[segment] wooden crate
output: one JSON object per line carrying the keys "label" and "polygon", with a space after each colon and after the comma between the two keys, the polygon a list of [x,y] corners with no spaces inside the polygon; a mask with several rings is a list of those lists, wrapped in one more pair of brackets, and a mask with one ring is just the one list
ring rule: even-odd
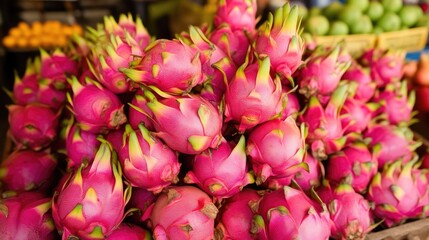
{"label": "wooden crate", "polygon": [[371,233],[367,235],[366,240],[425,240],[429,239],[429,218],[420,220],[408,223],[384,230],[377,232]]}
{"label": "wooden crate", "polygon": [[315,37],[315,40],[318,45],[322,45],[331,46],[336,44],[341,41],[345,41],[345,45],[347,49],[351,55],[356,56],[360,55],[365,49],[367,49],[375,47],[376,42],[377,38],[376,35],[368,34],[358,34],[354,35],[349,35],[327,36],[319,36]]}

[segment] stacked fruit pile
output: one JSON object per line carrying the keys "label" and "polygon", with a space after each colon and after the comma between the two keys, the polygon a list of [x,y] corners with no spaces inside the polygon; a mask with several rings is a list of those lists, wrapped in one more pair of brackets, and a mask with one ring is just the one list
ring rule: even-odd
{"label": "stacked fruit pile", "polygon": [[47,239],[63,238],[96,239],[205,239],[326,239],[362,238],[380,222],[389,227],[427,215],[429,203],[427,169],[419,168],[421,162],[415,152],[418,145],[408,127],[412,121],[413,93],[408,94],[405,83],[400,81],[402,74],[403,54],[391,51],[369,50],[357,60],[352,59],[341,45],[307,51],[299,33],[298,8],[284,5],[256,30],[256,0],[224,0],[219,6],[212,26],[205,28],[192,27],[174,39],[152,39],[140,21],[129,16],[121,16],[118,22],[107,16],[98,29],[91,29],[84,38],[76,36],[68,49],[49,53],[42,51],[41,58],[31,62],[22,78],[17,77],[12,95],[15,103],[9,107],[10,133],[17,148],[1,163],[0,176],[3,197],[0,202],[0,238]]}
{"label": "stacked fruit pile", "polygon": [[345,4],[335,1],[322,8],[311,8],[305,20],[305,31],[317,36],[328,35],[366,34],[378,33],[394,31],[416,27],[428,26],[429,22],[429,15],[424,15],[422,9],[417,5],[403,5],[403,0],[382,0],[378,1],[360,0],[347,0]]}

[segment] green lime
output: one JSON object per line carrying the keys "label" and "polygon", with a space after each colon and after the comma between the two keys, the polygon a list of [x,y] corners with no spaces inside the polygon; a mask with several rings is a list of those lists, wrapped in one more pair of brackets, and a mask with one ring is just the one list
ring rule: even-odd
{"label": "green lime", "polygon": [[380,28],[382,28],[384,32],[395,31],[400,29],[401,25],[401,20],[399,16],[392,12],[386,12],[379,20],[377,24]]}
{"label": "green lime", "polygon": [[366,15],[363,15],[360,20],[354,23],[351,28],[351,33],[354,34],[367,34],[372,32],[373,31],[373,27],[371,19]]}
{"label": "green lime", "polygon": [[377,21],[383,15],[384,11],[383,5],[379,2],[370,2],[368,7],[366,13],[372,21]]}
{"label": "green lime", "polygon": [[403,5],[403,1],[401,0],[381,0],[382,4],[386,12],[395,12],[393,13],[399,12]]}
{"label": "green lime", "polygon": [[358,9],[362,12],[364,12],[368,7],[370,2],[368,1],[370,0],[346,0],[346,5],[348,5],[354,7]]}
{"label": "green lime", "polygon": [[429,15],[425,15],[421,16],[416,24],[417,27],[429,27]]}
{"label": "green lime", "polygon": [[328,19],[324,16],[320,15],[315,15],[317,16],[310,16],[306,22],[305,29],[308,32],[314,35],[322,36],[323,35],[327,34],[329,30],[329,23]]}
{"label": "green lime", "polygon": [[399,12],[399,16],[401,19],[402,25],[406,27],[410,27],[414,26],[423,14],[423,12],[421,8],[419,6],[415,5],[405,5]]}
{"label": "green lime", "polygon": [[361,12],[356,10],[356,8],[352,6],[346,5],[345,7],[344,5],[343,11],[339,14],[338,19],[346,23],[349,27],[353,26],[355,22],[356,22],[361,18],[362,14]]}
{"label": "green lime", "polygon": [[322,11],[322,9],[318,7],[312,7],[308,12],[308,16],[311,17],[309,16],[314,16],[321,15]]}
{"label": "green lime", "polygon": [[338,15],[342,10],[343,6],[342,3],[341,3],[337,1],[334,1],[322,9],[322,14],[328,18],[328,19],[332,21],[336,19]]}
{"label": "green lime", "polygon": [[349,28],[347,24],[341,21],[333,21],[335,22],[331,23],[330,29],[328,35],[347,35],[349,32]]}

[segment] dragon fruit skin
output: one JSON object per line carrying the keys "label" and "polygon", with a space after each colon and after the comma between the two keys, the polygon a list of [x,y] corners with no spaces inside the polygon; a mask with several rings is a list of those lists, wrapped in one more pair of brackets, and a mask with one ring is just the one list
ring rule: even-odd
{"label": "dragon fruit skin", "polygon": [[219,222],[216,227],[215,232],[215,239],[233,239],[252,240],[257,238],[250,232],[251,228],[252,220],[254,214],[252,210],[253,205],[257,203],[261,197],[256,190],[250,189],[244,189],[238,193],[227,200],[220,210]]}
{"label": "dragon fruit skin", "polygon": [[306,192],[310,192],[311,188],[315,188],[319,186],[321,183],[322,176],[324,176],[324,167],[319,160],[315,159],[317,158],[312,157],[310,153],[306,153],[302,161],[308,165],[308,172],[307,169],[303,169],[297,172],[293,178],[296,183]]}
{"label": "dragon fruit skin", "polygon": [[331,236],[335,239],[364,239],[366,234],[372,229],[372,216],[369,202],[361,195],[355,192],[351,186],[345,183],[343,183],[334,188],[327,184],[317,190],[318,195],[327,206],[333,224],[331,226]]}
{"label": "dragon fruit skin", "polygon": [[21,239],[44,240],[52,240],[57,239],[56,229],[51,215],[49,211],[51,207],[51,199],[38,192],[28,191],[30,192],[24,192],[14,196],[0,200],[0,220],[0,239]]}
{"label": "dragon fruit skin", "polygon": [[366,103],[360,100],[358,100],[352,97],[348,97],[340,111],[340,116],[343,129],[345,134],[354,132],[356,133],[360,133],[364,132],[370,123],[372,119],[373,114],[376,108],[373,103]]}
{"label": "dragon fruit skin", "polygon": [[67,56],[60,49],[56,49],[51,55],[42,49],[40,50],[41,58],[40,74],[42,78],[47,78],[60,80],[61,79],[65,80],[66,75],[77,75],[78,68],[77,67],[77,63]]}
{"label": "dragon fruit skin", "polygon": [[127,208],[128,209],[138,209],[138,210],[137,214],[131,216],[133,220],[138,223],[142,221],[141,218],[149,207],[149,206],[153,204],[157,198],[157,196],[152,192],[142,188],[133,187],[131,197],[128,203]]}
{"label": "dragon fruit skin", "polygon": [[258,30],[258,34],[255,43],[255,52],[261,57],[269,56],[271,61],[271,65],[276,72],[287,78],[291,77],[292,75],[302,63],[301,59],[304,51],[304,43],[298,32],[299,23],[298,8],[294,7],[291,8],[289,4],[285,4],[283,7],[279,8],[275,11],[274,16],[270,13],[268,19],[262,27]]}
{"label": "dragon fruit skin", "polygon": [[118,154],[125,178],[129,181],[132,186],[146,189],[155,193],[159,193],[163,188],[178,181],[178,174],[180,169],[180,165],[177,153],[165,145],[161,140],[150,133],[143,125],[139,125],[138,130],[133,130],[130,125],[127,125],[123,138],[125,142]]}
{"label": "dragon fruit skin", "polygon": [[407,124],[411,121],[412,115],[415,99],[415,92],[413,91],[408,92],[407,85],[407,81],[402,81],[399,86],[395,83],[387,84],[384,90],[377,93],[372,101],[380,103],[380,108],[373,115],[379,115],[384,114],[387,119],[392,125],[403,124]]}
{"label": "dragon fruit skin", "polygon": [[155,239],[160,239],[165,240],[173,238],[178,240],[185,239],[195,239],[208,240],[214,238],[214,220],[217,216],[218,210],[207,194],[198,188],[191,186],[175,186],[168,188],[161,193],[156,201],[150,208],[143,217],[147,218],[153,231],[153,235]]}
{"label": "dragon fruit skin", "polygon": [[303,240],[310,239],[328,239],[330,234],[330,218],[326,206],[317,204],[310,199],[304,192],[287,186],[282,189],[276,190],[265,194],[260,200],[257,212],[253,219],[253,224],[251,232],[257,234],[258,239],[294,239],[298,238]]}
{"label": "dragon fruit skin", "polygon": [[84,131],[76,124],[71,124],[66,131],[66,149],[68,160],[67,169],[79,167],[82,163],[86,164],[91,163],[95,156],[97,150],[101,142],[97,140],[97,135],[90,132]]}
{"label": "dragon fruit skin", "polygon": [[199,187],[218,200],[230,197],[238,193],[246,185],[254,182],[253,176],[247,172],[246,155],[245,147],[246,149],[245,137],[241,136],[239,141],[236,145],[229,143],[224,139],[216,149],[209,149],[195,156],[192,166],[192,171],[188,172],[185,178],[185,183],[196,183]]}
{"label": "dragon fruit skin", "polygon": [[330,157],[326,168],[327,172],[326,177],[330,181],[338,184],[345,181],[345,182],[349,183],[356,192],[363,193],[367,190],[368,185],[373,177],[376,173],[378,168],[377,153],[380,150],[374,149],[372,153],[364,142],[354,142]]}
{"label": "dragon fruit skin", "polygon": [[429,214],[429,190],[427,186],[429,182],[428,175],[429,177],[429,171],[427,168],[419,169],[413,168],[412,171],[412,176],[414,176],[416,185],[419,192],[419,203],[417,208],[415,217],[418,218],[426,218]]}
{"label": "dragon fruit skin", "polygon": [[117,96],[94,81],[89,81],[83,86],[74,76],[72,79],[72,87],[74,96],[69,98],[70,103],[71,103],[74,115],[81,129],[93,133],[104,133],[111,129],[115,129],[126,122],[127,120],[123,110],[124,107]]}
{"label": "dragon fruit skin", "polygon": [[250,157],[251,164],[256,176],[256,181],[258,185],[264,182],[270,177],[277,177],[292,176],[296,174],[300,169],[305,168],[302,163],[305,152],[305,132],[304,128],[298,128],[295,121],[291,117],[283,121],[276,119],[267,122],[256,127],[249,135],[247,146],[247,152]]}
{"label": "dragon fruit skin", "polygon": [[370,75],[372,80],[376,82],[377,87],[384,87],[388,84],[392,82],[398,82],[402,78],[403,72],[402,68],[404,64],[405,58],[405,53],[401,50],[390,50],[376,49],[372,49],[362,54],[360,59],[363,65],[370,67]]}
{"label": "dragon fruit skin", "polygon": [[408,128],[394,126],[385,124],[378,124],[373,126],[372,126],[365,132],[364,137],[370,139],[371,141],[369,145],[372,148],[377,147],[377,144],[381,148],[377,157],[378,165],[378,169],[383,169],[384,165],[391,163],[401,158],[403,163],[409,162],[412,159],[414,150],[420,145],[413,141],[413,134]]}
{"label": "dragon fruit skin", "polygon": [[202,81],[201,63],[199,55],[195,49],[178,40],[173,40],[159,39],[151,43],[145,50],[144,56],[138,64],[131,68],[121,68],[120,70],[129,78],[133,81],[148,86],[153,86],[167,93],[179,95],[190,91],[191,89]]}
{"label": "dragon fruit skin", "polygon": [[37,151],[48,146],[57,137],[57,133],[59,114],[55,112],[46,106],[33,103],[25,106],[13,105],[8,105],[9,115],[8,120],[10,127],[10,131],[13,139],[20,149],[25,148],[29,148]]}
{"label": "dragon fruit skin", "polygon": [[403,161],[399,160],[392,163],[381,172],[377,172],[369,186],[367,197],[368,201],[373,202],[374,206],[375,206],[373,212],[376,217],[383,219],[386,226],[390,227],[400,223],[409,218],[416,217],[420,212],[419,204],[420,200],[419,188],[416,182],[416,176],[412,176],[412,168],[416,161],[410,161],[401,167]]}
{"label": "dragon fruit skin", "polygon": [[0,180],[3,184],[4,189],[21,192],[36,189],[38,188],[43,189],[50,187],[50,183],[55,169],[57,165],[57,161],[53,155],[43,151],[36,152],[32,150],[23,150],[19,151],[15,151],[8,156],[0,165]]}
{"label": "dragon fruit skin", "polygon": [[353,82],[357,83],[357,88],[353,97],[358,100],[360,100],[365,103],[369,101],[374,95],[376,87],[376,83],[372,81],[370,76],[369,69],[361,66],[357,63],[353,63],[345,72],[342,77],[342,79]]}
{"label": "dragon fruit skin", "polygon": [[222,119],[218,110],[208,101],[196,95],[188,95],[181,97],[175,97],[171,96],[165,99],[156,99],[155,95],[148,91],[144,92],[149,101],[146,105],[151,111],[151,113],[154,117],[154,122],[156,131],[155,135],[160,138],[171,148],[181,153],[190,154],[198,154],[210,147],[215,148],[217,147],[221,138]]}
{"label": "dragon fruit skin", "polygon": [[342,76],[351,64],[351,61],[343,62],[338,61],[342,45],[337,45],[336,47],[327,51],[323,50],[317,50],[311,55],[299,74],[298,79],[299,87],[299,92],[307,98],[317,95],[324,104],[325,102],[324,98],[331,95],[335,91],[339,84]]}
{"label": "dragon fruit skin", "polygon": [[241,29],[237,30],[233,30],[228,24],[222,24],[216,28],[211,32],[208,39],[212,42],[232,59],[236,66],[241,66],[245,61],[247,53],[251,43],[248,37],[245,32]]}
{"label": "dragon fruit skin", "polygon": [[217,9],[217,11],[214,17],[214,26],[218,27],[223,24],[228,24],[234,30],[244,30],[248,32],[254,32],[256,27],[256,18],[257,4],[256,0],[244,0],[246,1],[238,0],[221,0]]}
{"label": "dragon fruit skin", "polygon": [[341,119],[339,115],[341,109],[347,97],[348,85],[340,85],[335,91],[332,96],[326,107],[323,107],[319,100],[314,96],[311,97],[309,101],[308,107],[305,112],[301,115],[299,117],[300,122],[304,124],[308,127],[308,132],[307,141],[310,146],[312,156],[318,159],[326,159],[327,155],[338,151],[343,147],[347,139],[347,138],[344,134],[344,129],[342,128]]}
{"label": "dragon fruit skin", "polygon": [[287,91],[287,87],[286,89],[284,85],[282,89],[284,96],[285,100],[283,101],[287,102],[286,106],[284,109],[280,118],[281,120],[285,120],[287,117],[291,116],[296,119],[301,109],[298,97],[296,93]]}
{"label": "dragon fruit skin", "polygon": [[125,206],[129,198],[130,188],[124,190],[122,178],[115,154],[110,148],[109,144],[105,142],[100,145],[92,164],[84,168],[83,165],[70,175],[58,192],[54,194],[52,209],[53,218],[58,230],[61,232],[63,239],[74,236],[79,238],[90,239],[103,239],[113,231],[121,222],[123,218]]}
{"label": "dragon fruit skin", "polygon": [[107,236],[106,240],[121,240],[125,239],[130,240],[151,240],[152,238],[150,232],[136,225],[134,225],[122,223],[119,227],[114,230],[113,231],[109,236]]}
{"label": "dragon fruit skin", "polygon": [[237,129],[241,132],[245,132],[244,131],[269,120],[277,115],[281,114],[283,106],[281,83],[279,78],[272,79],[270,76],[270,62],[269,58],[265,58],[257,63],[249,65],[246,63],[239,67],[234,78],[230,82],[225,93],[225,121],[233,121],[237,123]]}
{"label": "dragon fruit skin", "polygon": [[147,114],[151,113],[149,108],[145,105],[149,102],[148,101],[145,97],[143,91],[138,90],[136,93],[133,97],[131,101],[131,107],[129,108],[128,117],[129,122],[133,129],[137,129],[139,124],[143,124],[146,128],[152,131],[155,129],[154,126],[153,122],[150,117],[149,118]]}

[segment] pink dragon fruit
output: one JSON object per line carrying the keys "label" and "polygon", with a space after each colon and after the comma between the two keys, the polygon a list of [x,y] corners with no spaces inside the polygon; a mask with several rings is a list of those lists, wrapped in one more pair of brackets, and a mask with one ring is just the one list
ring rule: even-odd
{"label": "pink dragon fruit", "polygon": [[168,98],[158,100],[153,93],[146,91],[144,93],[148,100],[147,107],[150,109],[153,116],[155,128],[157,131],[155,135],[162,139],[169,147],[179,152],[187,154],[197,154],[202,152],[210,147],[215,148],[217,147],[221,138],[221,134],[222,120],[219,111],[208,101],[196,95],[187,95],[180,97],[175,97],[171,96]]}
{"label": "pink dragon fruit", "polygon": [[77,78],[73,77],[72,81],[73,99],[69,94],[69,101],[72,106],[72,110],[74,114],[79,126],[83,131],[87,131],[93,133],[104,133],[111,129],[116,129],[127,121],[126,115],[125,115],[123,110],[124,106],[116,95],[104,88],[96,82],[88,79],[85,86],[78,82]]}
{"label": "pink dragon fruit", "polygon": [[304,113],[300,117],[301,122],[308,127],[308,135],[307,140],[310,145],[312,156],[318,159],[326,159],[328,154],[330,154],[340,150],[346,142],[347,138],[344,134],[339,113],[347,97],[348,86],[345,84],[339,86],[335,91],[332,96],[325,109],[315,95],[310,98],[308,107]]}
{"label": "pink dragon fruit", "polygon": [[306,192],[310,192],[311,188],[315,188],[319,186],[321,183],[322,176],[324,176],[324,167],[322,163],[311,155],[310,153],[306,153],[304,157],[303,162],[307,164],[308,166],[308,172],[307,169],[303,169],[297,172],[293,178],[296,183]]}
{"label": "pink dragon fruit", "polygon": [[225,94],[225,121],[233,121],[237,123],[237,128],[241,133],[259,124],[267,121],[281,114],[283,108],[282,91],[281,83],[279,78],[272,79],[270,76],[270,62],[269,58],[265,58],[257,63],[248,65],[248,62],[244,63],[237,71],[235,76],[228,85]]}
{"label": "pink dragon fruit", "polygon": [[0,199],[0,238],[5,240],[14,239],[48,240],[52,240],[57,239],[55,226],[49,211],[51,207],[51,199],[38,192],[33,192],[25,192],[4,199]]}
{"label": "pink dragon fruit", "polygon": [[311,200],[304,192],[286,186],[282,189],[267,193],[261,198],[257,211],[257,215],[254,216],[251,232],[257,235],[257,239],[265,240],[266,239],[291,239],[314,240],[319,239],[328,240],[330,233],[330,219],[329,214],[324,204],[320,205]]}
{"label": "pink dragon fruit", "polygon": [[200,53],[200,59],[202,64],[203,84],[203,88],[200,94],[202,97],[216,104],[219,104],[224,94],[226,87],[226,82],[230,82],[236,71],[236,67],[230,57],[218,47],[208,40],[200,28],[190,26],[189,40],[193,43]]}
{"label": "pink dragon fruit", "polygon": [[126,125],[125,132],[123,136],[124,143],[118,154],[122,167],[125,178],[129,181],[132,186],[143,188],[153,192],[158,193],[165,187],[178,181],[178,174],[180,169],[180,165],[177,153],[168,147],[159,139],[153,135],[143,125],[139,125],[136,131],[132,129],[130,125]]}
{"label": "pink dragon fruit", "polygon": [[93,133],[82,130],[78,125],[73,123],[71,120],[66,132],[66,150],[68,159],[67,169],[79,167],[82,163],[86,164],[90,164],[94,158],[97,150],[101,142],[97,140],[97,135]]}
{"label": "pink dragon fruit", "polygon": [[427,169],[419,169],[413,168],[412,171],[412,176],[414,176],[418,190],[419,190],[419,203],[416,212],[416,217],[419,218],[426,218],[429,214],[429,189],[427,188],[429,181],[428,177],[429,175],[429,170]]}
{"label": "pink dragon fruit", "polygon": [[299,87],[299,92],[309,99],[312,96],[317,96],[324,104],[332,93],[335,91],[338,86],[342,76],[351,64],[350,60],[345,62],[338,61],[339,56],[342,51],[342,45],[337,45],[336,47],[330,50],[316,49],[308,59],[306,64],[301,70],[298,77]]}
{"label": "pink dragon fruit", "polygon": [[381,106],[374,114],[374,116],[380,115],[384,115],[387,120],[393,125],[401,124],[408,124],[411,122],[412,114],[413,109],[415,100],[415,92],[411,90],[408,94],[407,81],[401,81],[400,86],[396,83],[387,84],[384,90],[378,92],[374,98],[373,102],[378,102]]}
{"label": "pink dragon fruit", "polygon": [[245,32],[241,29],[237,30],[233,30],[228,24],[222,24],[216,28],[211,32],[208,39],[212,42],[232,59],[236,66],[241,66],[245,61],[247,53],[251,43],[248,37]]}
{"label": "pink dragon fruit", "polygon": [[354,132],[357,133],[361,133],[365,131],[373,118],[372,117],[373,113],[375,112],[378,107],[375,103],[366,103],[362,101],[352,97],[348,97],[340,111],[340,117],[343,130],[344,128],[344,133],[346,134]]}
{"label": "pink dragon fruit", "polygon": [[234,30],[244,30],[248,32],[254,32],[256,27],[256,18],[257,4],[256,0],[220,0],[218,6],[217,11],[214,17],[214,26],[217,27],[225,23],[229,25]]}
{"label": "pink dragon fruit", "polygon": [[114,230],[113,231],[109,236],[107,236],[106,240],[125,240],[123,239],[132,240],[151,240],[152,238],[150,232],[136,225],[134,225],[122,223],[119,227]]}
{"label": "pink dragon fruit", "polygon": [[358,141],[347,146],[340,152],[336,153],[330,157],[327,166],[327,173],[326,178],[338,184],[342,182],[346,182],[351,185],[356,192],[363,193],[368,189],[366,188],[377,171],[378,164],[377,157],[379,150],[376,146],[371,152],[366,144]]}
{"label": "pink dragon fruit", "polygon": [[405,56],[405,52],[401,50],[397,50],[389,49],[391,50],[375,49],[371,49],[362,54],[360,58],[361,63],[365,66],[370,67],[370,75],[372,80],[376,83],[377,87],[384,87],[388,84],[392,82],[398,82],[402,78],[403,72],[402,68],[404,64]]}
{"label": "pink dragon fruit", "polygon": [[192,166],[192,171],[188,172],[184,179],[186,183],[196,183],[201,188],[216,199],[219,200],[230,197],[240,192],[242,188],[248,184],[253,183],[254,180],[252,175],[247,172],[246,156],[245,147],[246,149],[245,137],[241,136],[239,141],[235,146],[223,139],[217,149],[209,149],[195,156]]}
{"label": "pink dragon fruit", "polygon": [[143,91],[140,90],[136,92],[131,101],[131,103],[128,114],[128,118],[129,122],[133,129],[137,129],[138,125],[142,124],[148,129],[152,131],[155,129],[154,125],[152,120],[153,116],[147,115],[151,113],[149,108],[145,105],[149,102],[148,101],[145,97]]}
{"label": "pink dragon fruit", "polygon": [[293,118],[297,118],[301,108],[297,94],[294,92],[290,92],[287,87],[283,86],[282,89],[283,95],[284,97],[284,101],[287,103],[285,108],[284,109],[280,118],[281,120],[285,120],[287,117],[292,116]]}
{"label": "pink dragon fruit", "polygon": [[208,240],[214,238],[214,220],[217,216],[218,210],[207,194],[198,188],[190,186],[174,186],[166,189],[158,198],[146,213],[144,217],[148,219],[155,239],[175,239],[179,240],[186,239],[195,239]]}
{"label": "pink dragon fruit", "polygon": [[426,153],[422,156],[421,161],[421,168],[425,169],[429,169],[429,152],[427,153]]}
{"label": "pink dragon fruit", "polygon": [[121,222],[124,216],[124,209],[131,192],[129,187],[124,191],[121,173],[116,159],[116,155],[112,152],[108,143],[105,142],[101,144],[91,165],[85,168],[82,166],[75,171],[65,182],[58,192],[54,194],[52,209],[53,217],[57,228],[65,239],[76,237],[86,239],[103,239],[111,233]]}
{"label": "pink dragon fruit", "polygon": [[360,100],[364,102],[368,102],[374,95],[376,87],[376,83],[372,81],[371,77],[370,76],[369,69],[361,66],[358,63],[354,62],[345,72],[342,77],[342,79],[352,82],[354,82],[357,84],[357,88],[353,97],[358,100]]}
{"label": "pink dragon fruit", "polygon": [[383,169],[384,165],[401,159],[403,163],[409,162],[413,158],[413,153],[421,144],[421,143],[413,141],[413,134],[411,130],[405,127],[394,126],[386,124],[377,124],[369,128],[364,135],[364,137],[370,140],[369,146],[372,148],[377,147],[381,148],[377,157],[378,165],[378,169]]}
{"label": "pink dragon fruit", "polygon": [[366,234],[372,230],[373,226],[371,226],[372,222],[372,216],[369,202],[361,195],[355,192],[351,186],[345,183],[340,184],[336,188],[332,188],[327,181],[323,187],[319,188],[317,192],[322,201],[327,205],[330,216],[333,223],[331,226],[331,236],[335,239],[364,239]]}
{"label": "pink dragon fruit", "polygon": [[219,222],[216,227],[215,232],[215,239],[219,240],[226,239],[233,239],[252,240],[257,238],[250,232],[253,216],[254,214],[252,210],[253,205],[257,204],[260,198],[260,196],[256,190],[250,189],[244,189],[232,197],[226,200],[226,201],[220,210]]}
{"label": "pink dragon fruit", "polygon": [[303,124],[300,130],[293,118],[288,118],[284,121],[277,119],[272,120],[258,126],[250,133],[247,145],[247,152],[250,157],[251,164],[256,176],[256,183],[261,184],[271,177],[276,177],[293,176],[301,169],[306,167],[302,162],[305,151],[305,130]]}
{"label": "pink dragon fruit", "polygon": [[57,160],[49,153],[42,151],[37,152],[30,150],[23,150],[19,151],[15,151],[8,156],[0,165],[0,182],[2,182],[5,190],[22,191],[27,191],[35,189],[45,189],[50,186],[50,185],[54,171],[57,165]]}
{"label": "pink dragon fruit", "polygon": [[137,209],[138,211],[139,212],[133,214],[132,216],[135,221],[136,219],[136,222],[141,222],[141,218],[149,207],[151,205],[156,201],[157,196],[152,193],[154,192],[151,192],[145,189],[141,188],[133,187],[131,197],[127,205],[127,209]]}
{"label": "pink dragon fruit", "polygon": [[389,227],[401,223],[407,219],[415,217],[419,214],[421,210],[419,207],[420,198],[419,189],[416,182],[416,176],[412,176],[412,168],[416,161],[410,161],[401,167],[403,161],[399,160],[386,167],[381,173],[379,172],[375,175],[369,187],[367,199],[374,204],[375,207],[373,211],[376,217],[380,219],[384,219],[384,224]]}
{"label": "pink dragon fruit", "polygon": [[42,78],[46,78],[58,80],[65,80],[67,75],[77,75],[77,63],[74,61],[59,49],[56,49],[51,55],[42,49],[40,50],[41,58],[41,63],[40,74]]}
{"label": "pink dragon fruit", "polygon": [[258,31],[258,35],[255,44],[255,51],[261,57],[269,56],[271,62],[272,68],[286,78],[290,78],[292,75],[302,63],[301,59],[304,51],[304,43],[298,32],[299,24],[300,20],[298,16],[298,7],[293,7],[291,8],[289,4],[285,4],[283,7],[279,8],[275,11],[274,16],[270,13],[267,20]]}
{"label": "pink dragon fruit", "polygon": [[13,105],[8,106],[9,114],[8,120],[10,127],[10,131],[13,139],[20,149],[25,148],[29,148],[37,151],[48,146],[57,137],[57,133],[59,113],[56,113],[48,107],[34,103],[25,106]]}
{"label": "pink dragon fruit", "polygon": [[188,92],[194,87],[202,82],[201,63],[198,52],[193,48],[178,40],[172,40],[160,39],[151,43],[146,49],[143,57],[140,62],[131,68],[120,68],[119,70],[121,71],[134,82],[140,83],[146,86],[153,86],[165,92],[179,95]]}

